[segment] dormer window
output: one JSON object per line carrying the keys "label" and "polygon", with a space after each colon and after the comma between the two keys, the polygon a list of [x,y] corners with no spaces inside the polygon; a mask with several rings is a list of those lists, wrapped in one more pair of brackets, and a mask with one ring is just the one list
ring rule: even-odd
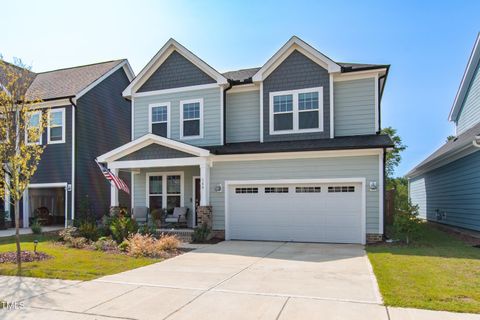
{"label": "dormer window", "polygon": [[181,139],[199,138],[203,138],[203,99],[196,99],[194,100],[180,101],[180,135]]}
{"label": "dormer window", "polygon": [[150,132],[160,136],[170,138],[170,103],[160,103],[158,104],[150,104],[150,114],[149,116],[150,120]]}
{"label": "dormer window", "polygon": [[323,87],[314,88],[270,93],[270,134],[280,134],[299,133],[318,132],[323,131]]}

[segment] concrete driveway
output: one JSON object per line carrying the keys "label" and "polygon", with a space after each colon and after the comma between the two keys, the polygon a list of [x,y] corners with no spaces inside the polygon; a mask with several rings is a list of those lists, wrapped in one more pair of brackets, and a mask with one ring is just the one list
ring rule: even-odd
{"label": "concrete driveway", "polygon": [[[367,319],[389,319],[387,309],[382,305],[376,282],[362,246],[294,243],[230,241],[203,248],[160,263],[87,282],[56,282],[52,290],[13,290],[6,300],[23,299],[24,310],[5,312],[3,319],[50,319],[54,318],[71,319],[141,319]],[[400,309],[398,319],[409,319]],[[0,289],[4,285],[0,280]]]}

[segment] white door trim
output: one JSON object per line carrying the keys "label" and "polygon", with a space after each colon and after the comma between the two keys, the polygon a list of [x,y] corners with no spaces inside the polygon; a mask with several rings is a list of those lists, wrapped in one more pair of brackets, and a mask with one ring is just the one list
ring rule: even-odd
{"label": "white door trim", "polygon": [[[196,179],[200,179],[201,180],[201,177],[199,176],[192,176],[192,208],[193,216],[192,214],[193,219],[192,224],[194,227],[197,227],[196,220],[196,215],[195,200],[196,190],[195,185],[195,181]],[[201,183],[201,181],[199,182]]]}
{"label": "white door trim", "polygon": [[27,188],[25,189],[23,197],[23,228],[29,228],[29,216],[28,199],[29,195],[28,191],[29,189],[48,188],[65,188],[65,196],[64,200],[65,204],[65,228],[68,227],[68,187],[67,189],[68,184],[66,181],[61,183],[47,183],[29,184]]}
{"label": "white door trim", "polygon": [[240,185],[277,184],[312,184],[335,183],[360,183],[362,186],[362,192],[361,196],[362,200],[361,211],[361,227],[363,231],[362,234],[362,244],[366,244],[366,178],[338,178],[316,179],[280,179],[258,180],[229,180],[225,181],[225,240],[230,240],[229,219],[229,201],[228,197],[229,193],[229,189],[231,186]]}

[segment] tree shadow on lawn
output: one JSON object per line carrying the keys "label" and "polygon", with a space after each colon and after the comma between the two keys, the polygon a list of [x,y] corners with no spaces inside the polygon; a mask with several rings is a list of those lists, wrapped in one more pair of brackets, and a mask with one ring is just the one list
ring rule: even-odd
{"label": "tree shadow on lawn", "polygon": [[372,253],[388,253],[394,255],[428,256],[445,258],[472,259],[477,260],[480,264],[480,248],[474,246],[470,243],[464,241],[460,236],[440,230],[435,226],[429,223],[422,223],[419,232],[410,245],[399,242],[393,243],[382,243],[370,245],[366,247],[367,252]]}

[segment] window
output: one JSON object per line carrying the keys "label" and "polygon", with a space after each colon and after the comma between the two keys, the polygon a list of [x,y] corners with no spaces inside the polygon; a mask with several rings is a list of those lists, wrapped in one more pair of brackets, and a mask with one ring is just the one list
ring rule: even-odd
{"label": "window", "polygon": [[25,139],[28,144],[42,144],[42,133],[38,131],[40,131],[41,111],[36,111],[29,114],[29,118],[27,122],[25,135]]}
{"label": "window", "polygon": [[270,134],[274,134],[318,132],[323,131],[323,87],[297,90],[281,92],[270,92]]}
{"label": "window", "polygon": [[183,206],[183,193],[182,195],[183,173],[147,173],[147,184],[148,196],[147,203],[151,211],[166,209],[169,210]]}
{"label": "window", "polygon": [[65,109],[64,108],[60,109],[53,109],[49,111],[49,124],[47,134],[47,140],[49,144],[61,143],[65,143]]}
{"label": "window", "polygon": [[149,118],[150,120],[150,132],[160,136],[170,138],[170,103],[161,103],[159,104],[152,104],[149,106],[150,110]]}
{"label": "window", "polygon": [[305,187],[296,187],[295,192],[298,193],[320,193],[321,191],[321,187],[318,187],[309,186]]}
{"label": "window", "polygon": [[349,192],[355,192],[355,187],[353,186],[329,186],[328,188],[328,192],[331,193]]}
{"label": "window", "polygon": [[254,187],[244,187],[240,188],[235,188],[235,193],[240,194],[257,194],[258,192],[258,188]]}
{"label": "window", "polygon": [[289,192],[289,188],[287,187],[265,187],[265,193],[287,193]]}
{"label": "window", "polygon": [[203,137],[203,99],[183,101],[180,102],[181,109],[180,112],[181,121],[180,126],[180,133],[182,139],[193,138],[199,138]]}

